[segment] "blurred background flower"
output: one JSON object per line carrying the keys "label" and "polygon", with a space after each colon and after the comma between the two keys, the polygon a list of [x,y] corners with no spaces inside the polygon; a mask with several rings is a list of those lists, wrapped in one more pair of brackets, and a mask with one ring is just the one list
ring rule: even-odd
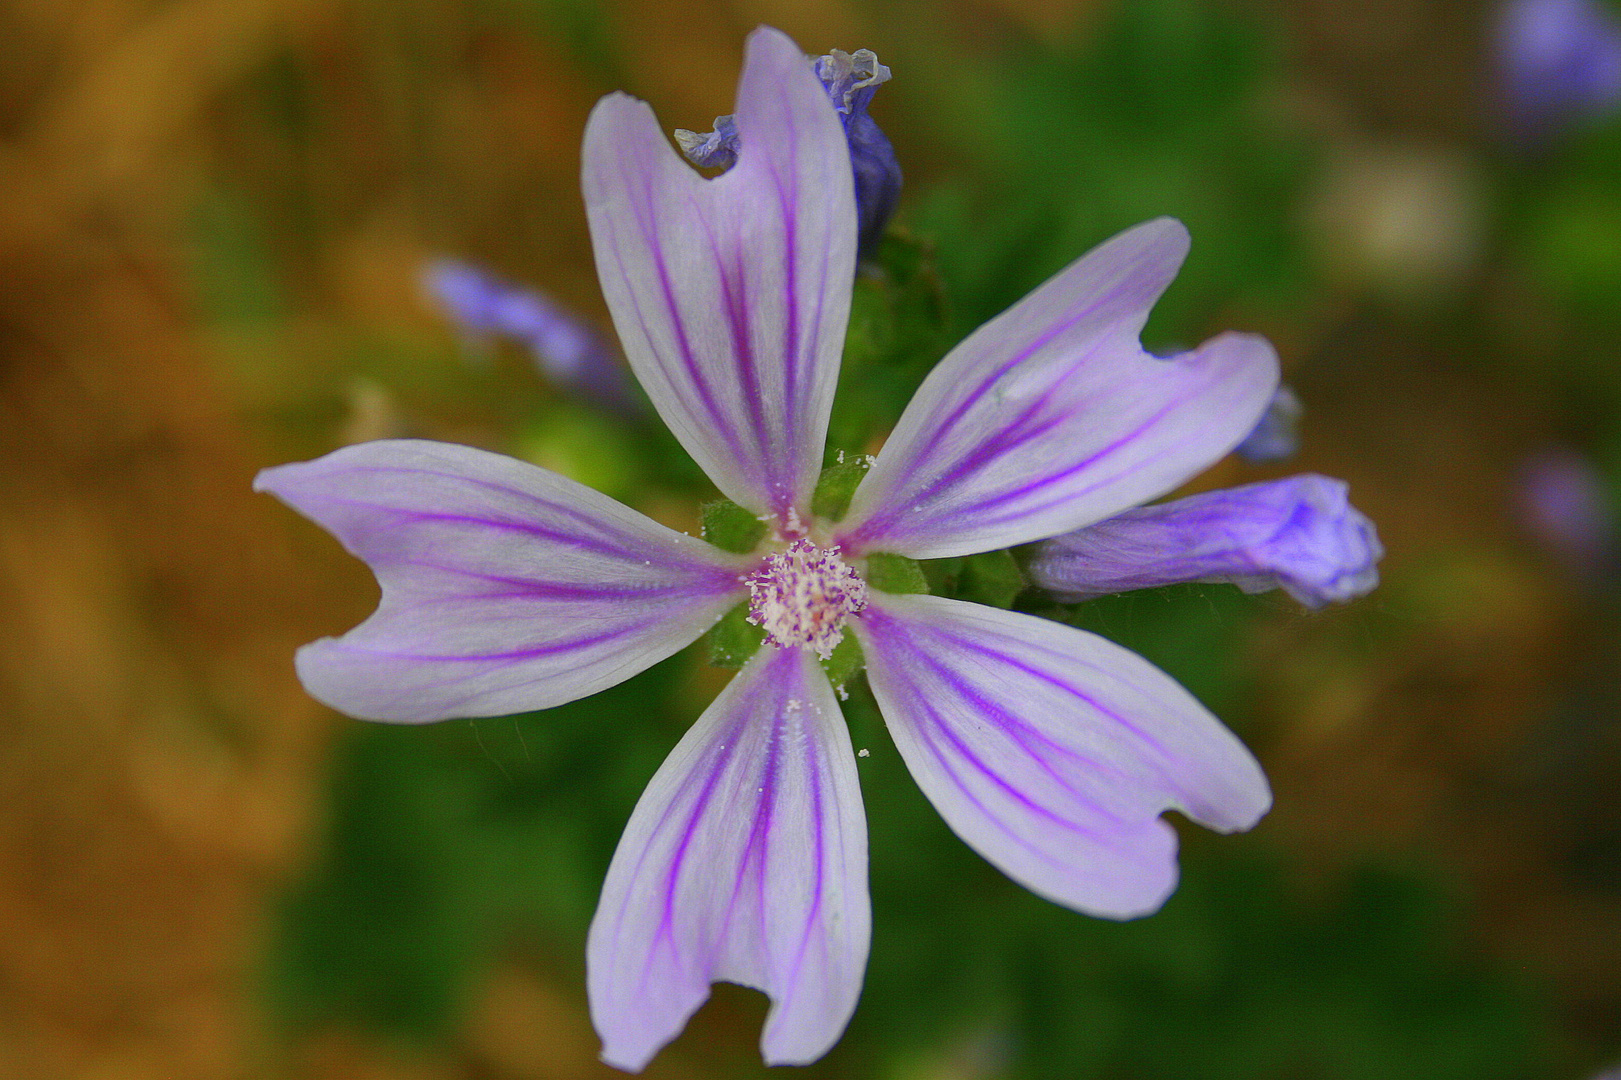
{"label": "blurred background flower", "polygon": [[[1159,213],[1183,218],[1196,240],[1190,260],[1145,332],[1158,354],[1231,326],[1269,335],[1302,402],[1300,451],[1284,465],[1227,460],[1199,484],[1225,488],[1307,471],[1346,478],[1388,551],[1371,597],[1309,616],[1283,595],[1194,583],[1062,606],[1025,587],[1017,564],[979,556],[929,567],[936,592],[1058,616],[1144,653],[1230,722],[1267,765],[1277,807],[1254,833],[1213,843],[1187,829],[1181,890],[1158,916],[1128,925],[1084,920],[1022,892],[953,838],[911,784],[860,685],[846,704],[872,822],[873,956],[856,1024],[811,1075],[828,1077],[1523,1078],[1594,1076],[1621,1051],[1621,612],[1524,524],[1521,465],[1546,446],[1579,446],[1611,507],[1621,459],[1621,120],[1589,105],[1526,156],[1504,103],[1503,7],[1415,0],[1270,5],[1193,0],[854,0],[822,5],[724,0],[175,0],[16,2],[0,9],[0,268],[0,642],[6,768],[0,772],[0,1075],[29,1078],[532,1078],[604,1076],[580,988],[584,933],[609,856],[640,789],[718,683],[700,655],[680,655],[599,698],[539,714],[402,731],[338,719],[306,698],[290,668],[295,645],[355,624],[376,602],[370,576],[318,530],[247,489],[256,469],[380,435],[411,433],[522,455],[691,532],[706,483],[668,435],[597,406],[514,342],[469,365],[460,332],[421,296],[421,268],[444,252],[538,291],[585,327],[606,327],[578,195],[580,134],[594,100],[619,87],[651,100],[669,124],[703,131],[729,106],[745,33],[769,21],[817,55],[871,48],[893,74],[869,104],[907,179],[896,213],[859,279],[830,448],[870,454],[926,371],[955,341],[1097,241]],[[723,986],[648,1076],[757,1076],[761,996]],[[1571,100],[1561,82],[1529,92]]]}
{"label": "blurred background flower", "polygon": [[1513,136],[1530,144],[1541,143],[1566,127],[1621,108],[1621,17],[1602,0],[1507,0],[1502,6],[1496,41],[1503,99]]}

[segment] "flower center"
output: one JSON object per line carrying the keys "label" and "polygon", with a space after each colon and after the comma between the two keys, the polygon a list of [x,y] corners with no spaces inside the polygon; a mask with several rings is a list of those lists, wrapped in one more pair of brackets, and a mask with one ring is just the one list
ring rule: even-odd
{"label": "flower center", "polygon": [[751,593],[747,620],[765,631],[770,642],[780,647],[809,646],[826,660],[843,637],[843,626],[847,617],[863,610],[867,603],[867,586],[860,576],[841,559],[836,548],[823,549],[803,538],[793,542],[783,553],[767,556],[761,568],[744,579]]}

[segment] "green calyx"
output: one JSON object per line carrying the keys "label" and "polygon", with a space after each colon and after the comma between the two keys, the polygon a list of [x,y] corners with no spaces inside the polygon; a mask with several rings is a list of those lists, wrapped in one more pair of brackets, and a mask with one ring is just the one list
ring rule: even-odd
{"label": "green calyx", "polygon": [[826,468],[821,473],[813,494],[811,507],[813,514],[830,522],[837,522],[844,516],[856,490],[871,465],[871,460],[864,455],[855,455]]}
{"label": "green calyx", "polygon": [[921,564],[921,571],[928,583],[930,593],[1004,609],[1010,608],[1028,584],[1016,559],[1010,551],[1002,550],[965,556],[928,560]]}
{"label": "green calyx", "polygon": [[844,635],[827,659],[820,662],[831,685],[837,690],[842,689],[846,683],[864,669],[864,654],[854,633],[847,626]]}
{"label": "green calyx", "polygon": [[712,666],[729,669],[741,668],[758,650],[765,640],[765,634],[762,629],[747,621],[749,606],[745,601],[730,609],[710,630],[707,637],[709,662]]}
{"label": "green calyx", "polygon": [[742,554],[752,552],[766,534],[767,525],[748,510],[729,500],[721,499],[703,505],[701,509],[702,539],[725,551]]}
{"label": "green calyx", "polygon": [[871,588],[891,594],[914,594],[931,592],[930,586],[919,563],[907,557],[890,553],[878,552],[867,555],[866,583]]}
{"label": "green calyx", "polygon": [[[749,608],[746,602],[733,607],[712,627],[707,636],[708,658],[712,666],[734,670],[743,667],[763,645],[766,636],[763,630],[746,620]],[[848,630],[827,659],[820,661],[827,678],[835,689],[841,688],[864,669],[864,656],[855,635]]]}

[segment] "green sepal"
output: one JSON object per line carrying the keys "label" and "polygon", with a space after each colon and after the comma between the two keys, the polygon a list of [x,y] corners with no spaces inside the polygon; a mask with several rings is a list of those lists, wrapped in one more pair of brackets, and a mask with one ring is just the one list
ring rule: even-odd
{"label": "green sepal", "polygon": [[928,591],[935,595],[951,597],[955,596],[965,560],[962,556],[923,560],[918,563],[929,587]]}
{"label": "green sepal", "polygon": [[751,553],[766,533],[766,524],[748,510],[729,500],[721,499],[703,505],[701,509],[702,535],[704,540],[725,551],[742,554]]}
{"label": "green sepal", "polygon": [[926,560],[918,564],[933,594],[949,597],[1006,609],[1011,607],[1028,583],[1015,556],[1008,549],[972,555]]}
{"label": "green sepal", "polygon": [[871,460],[866,455],[855,455],[822,470],[813,494],[811,508],[814,515],[835,522],[842,519],[857,487],[870,467]]}
{"label": "green sepal", "polygon": [[716,623],[707,635],[709,662],[712,666],[731,669],[741,668],[758,650],[766,637],[762,629],[747,621],[748,605],[745,601],[731,609]]}
{"label": "green sepal", "polygon": [[864,655],[856,636],[846,628],[844,635],[827,659],[820,661],[823,669],[835,690],[841,689],[848,681],[864,669],[865,664]]}
{"label": "green sepal", "polygon": [[1010,608],[1028,584],[1011,551],[999,550],[965,557],[957,584],[956,596],[961,599],[1004,609]]}
{"label": "green sepal", "polygon": [[927,593],[931,590],[918,561],[896,554],[878,552],[867,556],[866,584],[870,587],[890,594],[910,594]]}

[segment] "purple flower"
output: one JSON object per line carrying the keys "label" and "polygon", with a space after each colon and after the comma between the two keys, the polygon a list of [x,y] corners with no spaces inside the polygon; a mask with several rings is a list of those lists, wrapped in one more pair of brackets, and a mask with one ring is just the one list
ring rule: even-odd
{"label": "purple flower", "polygon": [[515,339],[529,348],[543,374],[560,385],[580,391],[599,404],[618,412],[637,412],[636,399],[622,371],[617,351],[592,327],[541,294],[516,285],[470,264],[451,259],[439,259],[428,264],[423,273],[424,287],[463,332],[475,338],[504,337]]}
{"label": "purple flower", "polygon": [[1230,451],[1253,427],[1277,387],[1277,357],[1263,338],[1227,333],[1169,360],[1144,353],[1137,335],[1188,250],[1186,230],[1168,218],[1134,227],[1087,254],[958,345],[924,382],[837,522],[811,512],[851,299],[858,226],[849,145],[839,113],[796,45],[767,28],[750,36],[734,121],[740,137],[736,166],[707,180],[672,152],[647,104],[617,93],[598,103],[585,132],[583,184],[600,278],[627,357],[662,418],[724,494],[768,525],[754,552],[736,555],[665,528],[596,492],[538,467],[466,447],[418,441],[375,442],[262,472],[256,484],[313,518],[374,569],[383,590],[378,611],[348,634],[300,649],[298,674],[314,696],[351,715],[408,723],[542,709],[593,693],[672,655],[741,604],[767,640],[673,750],[639,801],[612,862],[588,940],[588,991],[606,1062],[638,1070],[681,1029],[718,979],[760,988],[773,1000],[761,1043],[770,1064],[809,1063],[835,1043],[858,999],[870,936],[865,829],[855,754],[820,659],[854,633],[874,696],[912,774],[955,831],[1010,876],[1052,901],[1095,915],[1125,919],[1155,911],[1176,885],[1176,833],[1160,816],[1171,808],[1221,832],[1252,827],[1271,802],[1265,777],[1246,748],[1177,683],[1131,652],[1088,633],[1028,615],[905,590],[907,560],[970,554],[1044,539],[1106,520],[1173,489]]}
{"label": "purple flower", "polygon": [[[837,49],[815,61],[814,69],[836,109],[848,140],[855,188],[859,251],[865,255],[876,245],[896,207],[902,183],[901,169],[889,140],[867,111],[878,86],[890,80],[891,74],[871,50],[862,49],[850,54]],[[697,166],[729,169],[736,163],[740,142],[733,115],[716,117],[713,131],[705,135],[679,128],[673,133],[685,156]]]}
{"label": "purple flower", "polygon": [[1519,514],[1527,530],[1576,573],[1587,578],[1603,578],[1618,556],[1616,526],[1602,476],[1587,458],[1572,450],[1557,447],[1544,450],[1527,460],[1518,472],[1516,492]]}
{"label": "purple flower", "polygon": [[1250,594],[1280,587],[1308,608],[1353,600],[1378,585],[1377,561],[1384,555],[1372,522],[1348,503],[1346,483],[1310,473],[1280,480],[1208,492],[1170,502],[1138,508],[1041,544],[1028,569],[1033,582],[1070,600],[1189,581],[1232,583]]}
{"label": "purple flower", "polygon": [[1289,386],[1280,386],[1254,429],[1235,449],[1235,453],[1252,464],[1265,464],[1286,460],[1298,453],[1299,443],[1298,426],[1304,411],[1303,403]]}
{"label": "purple flower", "polygon": [[1621,18],[1598,0],[1507,0],[1501,10],[1497,33],[1497,52],[1509,122],[1519,138],[1533,142],[1542,140],[1564,125],[1621,108]]}

